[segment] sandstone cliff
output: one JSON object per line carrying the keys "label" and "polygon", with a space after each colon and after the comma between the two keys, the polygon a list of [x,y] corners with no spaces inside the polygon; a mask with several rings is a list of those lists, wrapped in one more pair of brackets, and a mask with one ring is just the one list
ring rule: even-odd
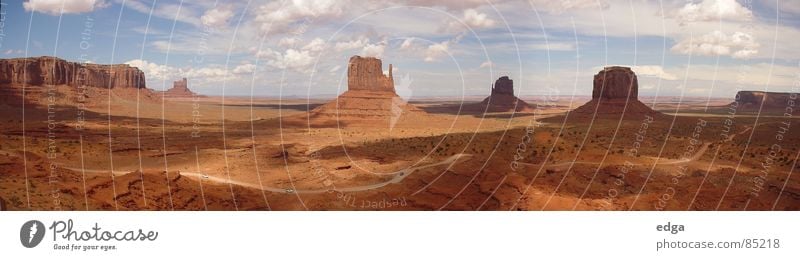
{"label": "sandstone cliff", "polygon": [[0,84],[6,84],[18,86],[26,85],[30,86],[47,85],[60,85],[79,86],[79,85],[102,88],[134,88],[139,89],[146,88],[145,77],[143,72],[137,68],[124,64],[105,65],[70,62],[59,58],[44,56],[33,58],[0,59]]}
{"label": "sandstone cliff", "polygon": [[588,117],[623,119],[635,119],[642,118],[646,116],[659,117],[663,116],[663,114],[652,109],[638,100],[638,80],[636,74],[628,67],[613,66],[611,67],[606,67],[594,76],[593,85],[592,100],[581,106],[571,111],[568,116],[577,119],[584,119]]}
{"label": "sandstone cliff", "polygon": [[628,67],[613,66],[611,67],[607,67],[594,76],[592,99],[627,99],[638,100],[638,79],[634,72]]}
{"label": "sandstone cliff", "polygon": [[366,57],[354,56],[349,59],[348,74],[348,90],[359,90],[382,91],[386,91],[395,92],[392,74],[392,64],[389,65],[388,76],[383,74],[382,65],[381,60],[373,57]]}
{"label": "sandstone cliff", "polygon": [[188,82],[186,78],[182,78],[181,80],[175,81],[173,83],[173,87],[165,91],[161,92],[165,97],[191,97],[198,96],[197,94],[191,91],[188,87]]}
{"label": "sandstone cliff", "polygon": [[508,76],[502,76],[496,80],[491,90],[491,94],[476,106],[470,106],[466,108],[467,111],[490,112],[508,112],[513,111],[517,112],[528,111],[532,111],[533,107],[528,104],[514,95],[513,82]]}
{"label": "sandstone cliff", "polygon": [[297,121],[304,124],[319,125],[326,125],[340,127],[348,125],[360,125],[375,128],[392,128],[401,118],[406,119],[416,115],[425,114],[421,110],[408,103],[396,94],[392,74],[392,65],[389,65],[388,75],[383,74],[381,60],[373,57],[352,56],[349,61],[348,70],[348,90],[338,96],[335,100],[316,108],[309,113],[307,118]]}
{"label": "sandstone cliff", "polygon": [[738,106],[747,110],[757,110],[760,108],[769,110],[780,109],[784,109],[788,106],[790,106],[790,102],[798,102],[798,93],[765,92],[761,91],[739,91],[736,95],[736,100],[734,103],[738,102]]}

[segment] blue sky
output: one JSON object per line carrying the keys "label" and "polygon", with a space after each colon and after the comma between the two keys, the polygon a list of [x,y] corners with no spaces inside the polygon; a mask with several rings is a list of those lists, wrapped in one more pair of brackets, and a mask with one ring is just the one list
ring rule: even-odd
{"label": "blue sky", "polygon": [[800,91],[800,51],[795,41],[800,38],[800,1],[753,0],[749,1],[721,0],[608,1],[602,0],[512,0],[508,1],[464,0],[405,0],[353,1],[349,0],[223,1],[71,0],[26,0],[22,1],[3,1],[0,52],[2,58],[53,55],[70,60],[100,63],[128,63],[145,71],[149,88],[160,90],[182,77],[189,78],[191,89],[209,95],[307,96],[332,95],[343,92],[347,61],[351,55],[378,56],[384,61],[384,70],[391,62],[395,67],[395,79],[407,78],[407,97],[485,95],[496,78],[507,75],[514,79],[517,93],[523,95],[590,95],[593,75],[605,65],[624,65],[633,67],[640,79],[640,95],[732,97],[737,90]]}

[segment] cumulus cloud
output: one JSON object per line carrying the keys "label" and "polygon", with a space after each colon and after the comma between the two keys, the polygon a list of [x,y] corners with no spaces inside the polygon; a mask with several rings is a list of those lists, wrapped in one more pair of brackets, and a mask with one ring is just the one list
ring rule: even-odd
{"label": "cumulus cloud", "polygon": [[495,25],[495,21],[491,19],[484,13],[480,13],[473,9],[468,9],[464,11],[463,18],[464,22],[468,25],[472,27],[485,28],[491,27]]}
{"label": "cumulus cloud", "polygon": [[449,52],[449,46],[450,42],[447,41],[430,45],[429,45],[425,53],[425,56],[424,61],[428,62],[432,62],[437,61],[443,56],[447,55]]}
{"label": "cumulus cloud", "polygon": [[547,12],[552,13],[562,13],[570,10],[585,9],[592,9],[603,10],[609,8],[610,4],[605,0],[528,0],[528,3],[534,8],[538,10]]}
{"label": "cumulus cloud", "polygon": [[273,33],[282,33],[292,31],[292,25],[299,25],[293,30],[306,30],[302,24],[308,21],[333,19],[341,16],[345,8],[350,5],[349,1],[341,0],[295,0],[290,2],[276,1],[261,6],[257,9],[255,21],[260,23],[262,31],[269,31]]}
{"label": "cumulus cloud", "polygon": [[312,52],[319,52],[323,50],[325,46],[325,41],[320,38],[316,38],[307,44],[308,45],[303,46],[302,50],[306,50]]}
{"label": "cumulus cloud", "polygon": [[70,14],[74,14],[90,12],[94,11],[95,9],[102,8],[109,6],[110,5],[103,0],[30,0],[23,3],[23,6],[26,11],[33,12],[39,12],[51,15]]}
{"label": "cumulus cloud", "polygon": [[206,11],[201,17],[201,21],[203,25],[210,27],[217,28],[223,27],[227,25],[230,19],[234,14],[233,10],[227,6],[221,6]]}
{"label": "cumulus cloud", "polygon": [[230,80],[236,74],[246,74],[255,72],[256,66],[252,64],[246,64],[238,65],[230,71],[221,66],[217,65],[210,65],[206,67],[192,68],[182,68],[159,64],[145,60],[135,59],[124,63],[131,66],[136,67],[143,71],[148,81],[161,81],[166,80],[168,81],[185,77],[194,79],[217,80]]}
{"label": "cumulus cloud", "polygon": [[284,53],[274,52],[269,55],[273,58],[267,61],[267,64],[276,68],[283,69],[289,69],[297,71],[306,72],[314,62],[314,59],[311,54],[309,50],[303,50],[288,49]]}
{"label": "cumulus cloud", "polygon": [[362,50],[361,54],[362,56],[371,57],[381,58],[382,57],[385,50],[385,45],[383,44],[367,44]]}
{"label": "cumulus cloud", "polygon": [[241,64],[243,65],[238,65],[238,66],[234,68],[233,73],[236,74],[249,74],[254,72],[256,68],[256,66],[252,64]]}
{"label": "cumulus cloud", "polygon": [[474,9],[467,9],[463,11],[463,17],[459,20],[454,20],[447,23],[445,28],[442,28],[449,32],[458,32],[465,31],[469,29],[475,30],[485,28],[489,28],[494,26],[496,22],[492,19],[489,18],[487,14],[478,12]]}
{"label": "cumulus cloud", "polygon": [[638,76],[653,77],[662,79],[667,80],[677,80],[678,78],[674,75],[666,72],[662,66],[654,65],[641,65],[639,66],[633,66],[632,69]]}
{"label": "cumulus cloud", "polygon": [[670,49],[675,53],[710,56],[730,56],[739,59],[746,59],[757,54],[760,45],[751,34],[740,32],[736,32],[732,35],[728,35],[720,31],[715,31],[697,38],[687,38],[680,41]]}
{"label": "cumulus cloud", "polygon": [[342,51],[354,49],[362,48],[368,44],[369,43],[369,39],[365,38],[360,38],[356,40],[354,40],[341,42],[337,42],[334,47],[336,51]]}
{"label": "cumulus cloud", "polygon": [[161,65],[144,60],[136,59],[125,62],[127,64],[133,67],[136,67],[143,71],[145,75],[147,80],[161,80],[177,78],[179,74],[179,69],[165,65]]}
{"label": "cumulus cloud", "polygon": [[699,3],[688,3],[678,10],[676,16],[679,24],[684,25],[691,22],[700,21],[713,21],[718,20],[741,21],[750,21],[753,17],[752,11],[741,5],[735,0],[703,0]]}

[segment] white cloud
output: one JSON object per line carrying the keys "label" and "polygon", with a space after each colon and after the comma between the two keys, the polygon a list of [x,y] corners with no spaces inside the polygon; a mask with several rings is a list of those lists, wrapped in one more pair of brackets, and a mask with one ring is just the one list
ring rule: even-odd
{"label": "white cloud", "polygon": [[[487,4],[487,0],[408,0],[407,3],[410,6],[416,6],[439,7],[443,7],[449,10],[461,10],[465,9],[474,8]],[[498,4],[506,1],[500,0],[493,0],[492,3],[494,4]]]}
{"label": "white cloud", "polygon": [[447,41],[430,45],[429,45],[425,53],[425,57],[424,61],[428,62],[432,62],[437,61],[443,56],[449,53],[449,46],[450,42]]}
{"label": "white cloud", "polygon": [[448,32],[460,32],[470,30],[475,30],[485,28],[489,28],[494,26],[496,22],[489,18],[487,14],[478,12],[474,9],[464,9],[462,18],[458,20],[454,20],[447,23],[444,29]]}
{"label": "white cloud", "polygon": [[209,27],[218,28],[223,27],[227,25],[230,19],[234,14],[233,10],[227,6],[222,6],[208,10],[202,15],[201,20],[202,24]]}
{"label": "white cloud", "polygon": [[252,64],[241,64],[243,65],[238,65],[238,66],[234,68],[233,73],[236,74],[249,74],[254,72],[256,68],[256,66]]}
{"label": "white cloud", "polygon": [[[343,14],[343,10],[350,5],[349,1],[343,0],[295,0],[290,2],[276,1],[260,6],[256,13],[255,21],[261,23],[261,30],[273,33],[282,33],[290,31],[293,24],[302,24],[308,21],[332,19],[339,17]],[[304,30],[304,26],[298,26],[297,30]]]}
{"label": "white cloud", "polygon": [[542,11],[559,14],[569,10],[584,9],[604,10],[610,7],[610,4],[605,0],[527,0],[531,7],[537,10]]}
{"label": "white cloud", "polygon": [[362,50],[361,55],[363,56],[380,58],[382,57],[385,50],[385,45],[383,44],[367,44]]}
{"label": "white cloud", "polygon": [[325,46],[325,41],[320,38],[316,38],[302,48],[302,50],[307,50],[311,52],[319,52],[323,50]]}
{"label": "white cloud", "polygon": [[299,40],[295,37],[284,37],[279,40],[278,45],[280,47],[291,47],[295,45],[298,41]]}
{"label": "white cloud", "polygon": [[636,74],[638,76],[652,77],[659,78],[666,80],[677,80],[678,78],[674,75],[666,72],[662,66],[654,65],[642,65],[638,66],[634,66],[631,68]]}
{"label": "white cloud", "polygon": [[146,3],[139,0],[115,0],[117,3],[124,4],[126,8],[129,8],[138,12],[148,15],[151,13],[151,9],[153,8],[152,13],[153,16],[169,20],[175,20],[197,26],[201,26],[202,24],[200,17],[201,15],[192,8],[191,8],[189,3],[185,3],[181,5],[170,3],[159,2],[154,6],[150,3]]}
{"label": "white cloud", "polygon": [[342,42],[337,42],[334,47],[336,51],[342,51],[354,49],[362,48],[368,44],[369,43],[369,39],[365,38],[361,38],[359,39],[350,41]]}
{"label": "white cloud", "polygon": [[753,17],[753,13],[748,9],[740,4],[735,0],[704,0],[699,3],[688,3],[677,11],[676,18],[681,25],[697,21],[714,21],[718,20],[741,21],[750,21]]}
{"label": "white cloud", "polygon": [[267,62],[268,65],[281,69],[289,69],[303,72],[307,71],[314,61],[314,59],[311,54],[308,50],[301,50],[289,49],[282,53],[274,52],[269,55],[272,55],[272,59]]}
{"label": "white cloud", "polygon": [[411,48],[413,45],[414,38],[412,37],[408,37],[410,38],[406,38],[402,43],[400,47],[401,50],[405,50]]}
{"label": "white cloud", "polygon": [[463,18],[463,22],[468,26],[475,28],[487,28],[491,27],[495,25],[495,21],[491,19],[484,13],[480,13],[473,9],[468,9],[464,11]]}
{"label": "white cloud", "polygon": [[176,78],[179,74],[179,69],[175,68],[165,65],[161,65],[144,60],[136,59],[125,62],[127,64],[131,66],[136,67],[143,71],[147,80],[163,80]]}
{"label": "white cloud", "polygon": [[91,12],[98,8],[103,8],[110,5],[103,0],[30,0],[23,3],[24,10],[31,12],[35,11],[51,15],[72,14]]}
{"label": "white cloud", "polygon": [[333,67],[329,70],[330,73],[334,73],[341,69],[342,66],[341,65],[337,65]]}
{"label": "white cloud", "polygon": [[559,51],[574,51],[576,46],[572,43],[566,42],[549,42],[547,43],[543,43],[533,44],[529,46],[531,49],[538,50]]}
{"label": "white cloud", "polygon": [[680,41],[670,49],[675,53],[709,56],[721,55],[719,56],[730,56],[739,59],[746,59],[757,54],[760,44],[756,42],[754,37],[749,34],[741,32],[736,32],[732,35],[728,35],[720,31],[715,31],[697,38],[687,38]]}
{"label": "white cloud", "polygon": [[480,64],[479,68],[492,68],[494,65],[494,63],[490,61],[486,61]]}

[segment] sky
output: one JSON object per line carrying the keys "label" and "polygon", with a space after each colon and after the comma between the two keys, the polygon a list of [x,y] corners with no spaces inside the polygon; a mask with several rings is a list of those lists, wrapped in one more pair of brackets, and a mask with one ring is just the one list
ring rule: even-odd
{"label": "sky", "polygon": [[405,98],[440,96],[454,97],[487,95],[495,79],[506,75],[513,79],[516,93],[523,96],[585,96],[591,93],[593,76],[605,66],[619,65],[632,67],[639,77],[639,96],[733,97],[738,90],[800,92],[800,49],[796,42],[800,37],[800,1],[760,0],[670,0],[654,1],[632,0],[382,0],[364,1],[342,0],[245,1],[97,0],[3,0],[0,21],[0,58],[55,56],[72,61],[111,64],[126,63],[145,71],[148,88],[159,90],[171,87],[173,81],[186,77],[192,90],[205,95],[288,97],[331,96],[346,91],[346,70],[349,57],[355,55],[381,57],[385,71],[393,63],[396,84],[407,86]]}

